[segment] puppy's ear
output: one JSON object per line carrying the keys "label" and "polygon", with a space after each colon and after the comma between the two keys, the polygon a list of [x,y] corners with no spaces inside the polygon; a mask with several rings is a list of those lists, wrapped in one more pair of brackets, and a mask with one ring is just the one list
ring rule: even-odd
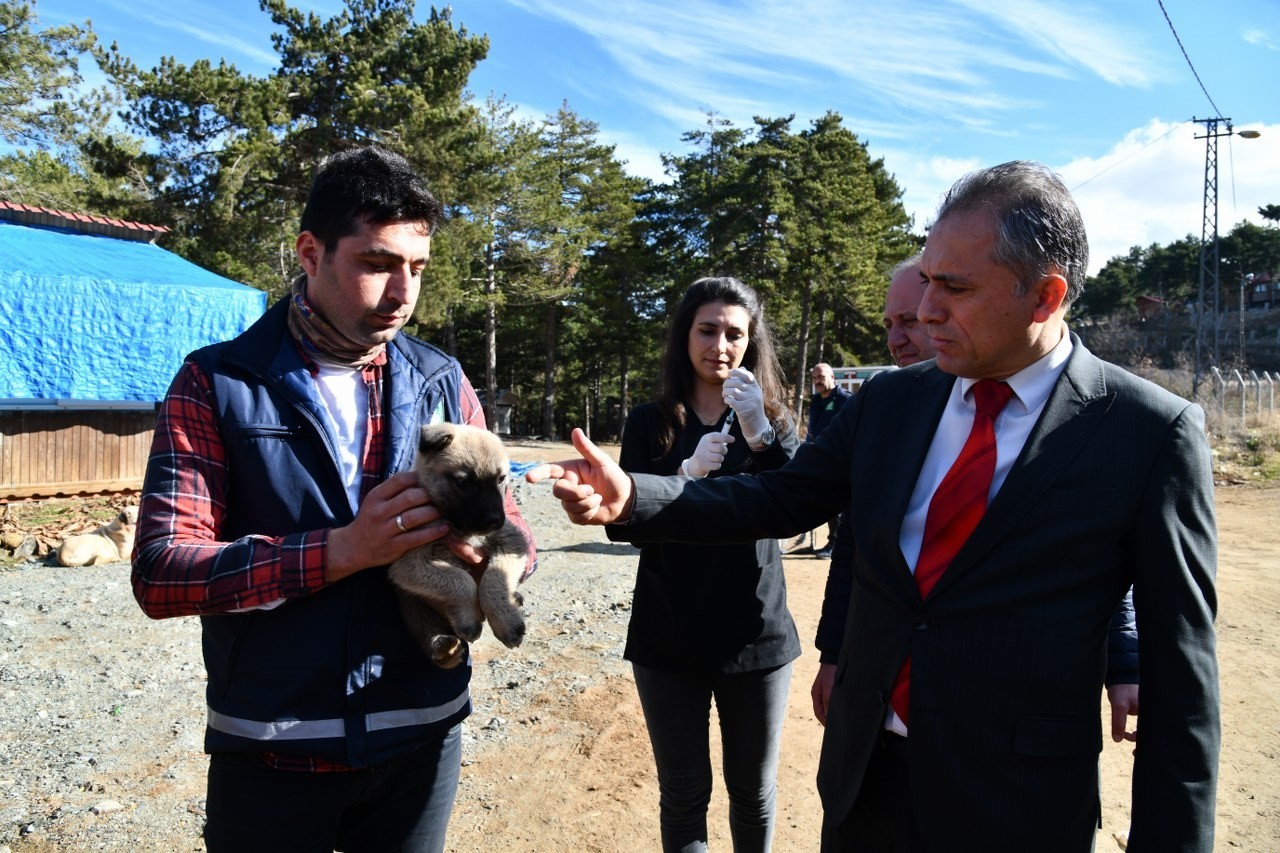
{"label": "puppy's ear", "polygon": [[427,455],[440,452],[453,441],[453,431],[442,425],[427,425],[422,428],[418,448],[420,453]]}

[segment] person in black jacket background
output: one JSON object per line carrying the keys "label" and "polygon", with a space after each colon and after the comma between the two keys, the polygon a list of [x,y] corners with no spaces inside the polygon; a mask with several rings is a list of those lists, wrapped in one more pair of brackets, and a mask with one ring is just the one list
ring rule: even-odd
{"label": "person in black jacket background", "polygon": [[[814,441],[825,426],[829,423],[852,396],[851,392],[836,383],[833,368],[828,363],[819,363],[812,368],[811,375],[815,392],[811,395],[808,424],[805,438],[806,442]],[[820,559],[830,559],[839,521],[838,517],[827,521],[827,541],[820,550],[813,541],[814,532],[810,532],[811,544],[815,549],[814,556]]]}

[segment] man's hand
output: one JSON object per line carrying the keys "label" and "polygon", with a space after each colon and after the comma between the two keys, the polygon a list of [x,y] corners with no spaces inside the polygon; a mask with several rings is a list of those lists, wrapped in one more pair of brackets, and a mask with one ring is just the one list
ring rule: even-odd
{"label": "man's hand", "polygon": [[701,478],[721,468],[727,451],[728,444],[736,441],[733,436],[716,431],[708,433],[702,436],[692,456],[682,462],[681,469],[686,475]]}
{"label": "man's hand", "polygon": [[[371,490],[362,503],[353,522],[345,527],[334,528],[329,532],[325,581],[331,583],[364,569],[390,564],[410,550],[435,541],[449,534],[449,525],[440,518],[439,510],[430,503],[429,495],[418,484],[417,476],[412,472],[402,472],[391,477]],[[479,562],[477,551],[451,536],[450,549],[469,562]]]}
{"label": "man's hand", "polygon": [[825,727],[828,713],[830,697],[833,687],[837,664],[820,664],[811,689],[811,695],[814,714],[819,723]]}
{"label": "man's hand", "polygon": [[564,509],[573,523],[581,525],[602,525],[630,518],[634,490],[632,480],[611,458],[592,443],[579,428],[572,431],[573,444],[583,458],[539,465],[526,473],[526,481],[535,483],[554,478],[553,495],[560,500]]}
{"label": "man's hand", "polygon": [[[1107,694],[1112,713],[1111,735],[1114,742],[1131,741],[1137,741],[1137,731],[1136,718],[1139,712],[1139,684],[1116,684],[1107,688]],[[1133,731],[1127,731],[1127,719],[1131,715],[1135,718],[1135,725]]]}

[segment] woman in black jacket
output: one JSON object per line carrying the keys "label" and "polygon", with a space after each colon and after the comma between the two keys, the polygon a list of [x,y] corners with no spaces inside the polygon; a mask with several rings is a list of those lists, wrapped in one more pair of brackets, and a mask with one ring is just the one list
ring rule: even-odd
{"label": "woman in black jacket", "polygon": [[[775,821],[776,771],[793,661],[800,653],[799,639],[787,605],[781,557],[775,538],[733,545],[655,544],[642,546],[625,656],[631,662],[655,757],[660,785],[661,832],[664,851],[706,850],[706,814],[712,788],[709,734],[711,700],[715,698],[723,745],[723,775],[730,802],[730,829],[735,851],[768,851]],[[664,357],[661,398],[633,409],[623,434],[620,462],[626,471],[661,475],[716,476],[779,468],[795,453],[799,438],[785,406],[774,346],[755,291],[733,278],[705,278],[691,285],[671,320]]]}

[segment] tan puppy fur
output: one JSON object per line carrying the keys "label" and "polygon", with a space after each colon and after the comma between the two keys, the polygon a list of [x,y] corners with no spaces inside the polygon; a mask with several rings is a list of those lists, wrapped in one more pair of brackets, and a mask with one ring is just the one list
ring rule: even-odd
{"label": "tan puppy fur", "polygon": [[60,543],[56,553],[58,564],[65,566],[82,566],[100,563],[126,561],[131,558],[138,516],[138,506],[126,506],[109,522],[88,533],[69,536]]}
{"label": "tan puppy fur", "polygon": [[515,590],[525,570],[528,548],[525,534],[506,517],[504,505],[510,465],[501,441],[488,431],[467,425],[437,424],[422,427],[414,467],[421,484],[456,535],[463,537],[489,557],[484,567],[467,566],[440,541],[407,553],[391,566],[389,577],[399,590],[402,615],[411,633],[438,666],[451,669],[466,659],[467,643],[477,640],[486,619],[496,637],[510,649],[521,644],[526,628],[520,609],[522,598]]}

